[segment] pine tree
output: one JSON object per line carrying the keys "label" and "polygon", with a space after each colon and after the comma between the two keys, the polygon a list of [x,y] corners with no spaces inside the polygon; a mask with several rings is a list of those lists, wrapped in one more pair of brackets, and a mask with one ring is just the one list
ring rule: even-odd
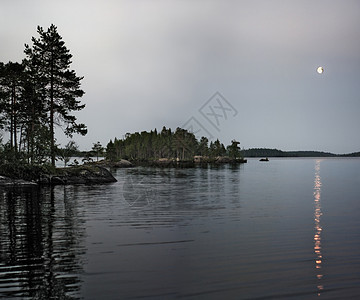
{"label": "pine tree", "polygon": [[235,159],[242,157],[240,149],[238,145],[241,143],[235,140],[232,140],[232,144],[228,146],[227,145],[228,153],[228,154],[230,158]]}
{"label": "pine tree", "polygon": [[101,155],[103,155],[103,153],[104,149],[99,141],[98,142],[93,144],[93,146],[91,150],[93,151],[97,158],[97,162],[99,157]]}
{"label": "pine tree", "polygon": [[22,96],[22,106],[20,112],[20,119],[23,126],[23,142],[26,146],[28,162],[33,163],[38,163],[44,160],[44,158],[50,154],[50,134],[47,124],[47,114],[42,99],[36,94],[36,83],[33,76],[26,71],[26,80],[24,83],[24,88]]}
{"label": "pine tree", "polygon": [[0,72],[0,82],[1,104],[4,122],[9,130],[10,134],[10,147],[14,154],[16,159],[18,149],[18,135],[20,119],[20,111],[22,107],[21,103],[23,88],[23,82],[25,77],[24,70],[24,66],[19,63],[8,62],[6,65],[2,64]]}
{"label": "pine tree", "polygon": [[198,154],[202,156],[207,156],[209,151],[208,150],[208,142],[209,142],[207,137],[201,137],[198,148]]}
{"label": "pine tree", "polygon": [[58,32],[56,26],[52,24],[45,32],[42,27],[38,26],[37,31],[40,37],[38,38],[32,37],[32,47],[25,45],[26,62],[27,70],[36,77],[37,89],[37,93],[41,98],[48,115],[48,124],[51,137],[51,163],[55,167],[55,157],[56,153],[55,138],[55,125],[59,126],[63,128],[66,135],[70,137],[75,133],[86,134],[87,130],[85,124],[78,124],[76,118],[71,112],[83,109],[86,106],[76,99],[84,96],[84,91],[80,89],[80,81],[84,78],[76,76],[75,70],[70,70],[71,60],[72,56]]}
{"label": "pine tree", "polygon": [[112,161],[116,161],[117,157],[116,156],[116,152],[115,143],[112,142],[112,140],[110,140],[106,147],[106,151],[105,156],[106,159]]}
{"label": "pine tree", "polygon": [[77,152],[79,147],[78,146],[75,141],[71,140],[65,145],[65,147],[61,149],[58,149],[58,152],[60,157],[64,162],[64,166],[66,167],[71,157],[72,156]]}

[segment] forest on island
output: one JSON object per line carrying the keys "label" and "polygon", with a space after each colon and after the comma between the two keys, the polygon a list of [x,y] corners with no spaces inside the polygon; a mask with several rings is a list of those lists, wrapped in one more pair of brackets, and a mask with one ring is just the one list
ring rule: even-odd
{"label": "forest on island", "polygon": [[215,158],[221,156],[228,156],[233,159],[241,158],[243,157],[237,141],[233,140],[231,144],[226,147],[218,140],[209,142],[208,138],[202,137],[198,141],[193,133],[179,127],[174,131],[164,126],[160,133],[155,129],[149,132],[145,131],[132,133],[127,133],[123,139],[119,139],[115,138],[114,141],[110,140],[106,147],[106,158],[112,161],[116,161],[120,159],[127,159],[135,161],[143,161],[156,160],[162,158],[177,159],[183,161],[192,161],[196,155],[210,158]]}

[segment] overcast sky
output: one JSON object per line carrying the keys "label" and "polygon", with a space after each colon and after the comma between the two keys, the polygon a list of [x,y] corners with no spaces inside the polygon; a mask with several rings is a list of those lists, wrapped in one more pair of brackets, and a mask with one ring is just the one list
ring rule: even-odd
{"label": "overcast sky", "polygon": [[[285,150],[314,150],[344,153],[360,151],[360,0],[301,0],[297,1],[279,0],[219,1],[83,0],[0,0],[0,62],[21,61],[24,57],[24,43],[31,44],[31,36],[39,37],[36,31],[38,25],[46,29],[53,23],[73,56],[72,68],[80,76],[84,76],[82,87],[86,93],[81,100],[87,105],[77,116],[79,121],[87,124],[89,132],[86,137],[74,136],[81,149],[90,149],[93,143],[100,141],[104,146],[115,137],[122,138],[126,133],[154,129],[183,127],[210,138],[219,138],[226,146],[234,138],[240,141],[243,148],[264,147]],[[64,143],[67,139],[58,131],[58,141]],[[315,70],[322,65],[325,72],[320,75]]]}

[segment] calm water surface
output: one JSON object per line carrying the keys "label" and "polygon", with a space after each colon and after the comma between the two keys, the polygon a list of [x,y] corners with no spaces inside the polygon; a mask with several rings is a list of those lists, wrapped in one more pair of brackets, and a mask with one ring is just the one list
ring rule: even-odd
{"label": "calm water surface", "polygon": [[136,168],[115,170],[118,183],[96,186],[74,186],[34,189],[0,189],[0,299],[172,299],[176,298],[207,299],[360,299],[360,159],[332,159],[272,159],[267,164],[251,158],[246,165],[183,169]]}

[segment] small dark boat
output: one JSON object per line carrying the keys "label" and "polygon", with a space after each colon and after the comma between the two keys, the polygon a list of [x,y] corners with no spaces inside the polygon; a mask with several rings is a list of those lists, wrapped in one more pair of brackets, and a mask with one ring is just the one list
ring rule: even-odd
{"label": "small dark boat", "polygon": [[263,158],[259,160],[262,162],[268,162],[270,160],[267,158]]}

